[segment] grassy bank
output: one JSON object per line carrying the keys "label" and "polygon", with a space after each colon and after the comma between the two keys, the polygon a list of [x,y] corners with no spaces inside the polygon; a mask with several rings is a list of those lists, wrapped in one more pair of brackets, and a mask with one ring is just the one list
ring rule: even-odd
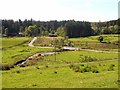
{"label": "grassy bank", "polygon": [[[3,71],[3,88],[117,88],[118,80],[118,68],[117,61],[112,61],[110,62],[106,61],[104,62],[88,63],[81,64],[83,63],[78,64],[78,66],[83,65],[88,65],[92,67],[97,67],[98,73],[93,73],[92,71],[86,72],[80,73],[82,72],[76,72],[69,67],[69,65],[64,64],[60,64],[56,66],[56,64],[55,63],[51,65],[52,64],[48,64],[48,67],[44,66],[46,65],[41,65],[31,66],[24,68],[15,68],[9,71]],[[115,65],[114,68],[114,70],[108,70],[111,64]],[[59,66],[60,65],[62,66]]]}
{"label": "grassy bank", "polygon": [[[36,58],[37,62],[33,65],[23,67],[17,66],[14,67],[9,70],[3,70],[2,73],[2,87],[5,88],[118,88],[118,82],[119,84],[118,75],[118,53],[113,53],[117,51],[117,48],[114,48],[119,45],[117,45],[107,49],[108,45],[113,45],[116,40],[117,40],[118,36],[116,35],[110,35],[105,37],[110,38],[110,42],[112,43],[100,43],[96,40],[98,36],[90,36],[92,37],[69,39],[75,44],[77,41],[80,45],[76,46],[76,47],[80,47],[82,48],[87,47],[86,48],[93,46],[93,43],[95,43],[93,50],[94,49],[107,50],[112,52],[104,52],[84,51],[69,51],[59,52],[56,56],[56,61],[55,59],[55,55],[41,56],[37,57],[29,61],[33,63]],[[30,42],[31,38],[3,38],[3,51],[2,49],[3,54],[2,59],[3,57],[2,63],[5,64],[13,64],[17,62],[18,61],[23,60],[29,56],[37,52],[45,52],[52,51],[55,49],[49,48],[37,48],[29,47],[28,44]],[[50,40],[42,37],[43,38],[36,39],[39,40],[34,43],[36,45],[41,45],[38,43],[45,43],[45,46],[48,45]],[[96,46],[96,44],[105,44],[106,46],[107,47],[100,46],[102,47]],[[88,46],[85,45],[87,44],[83,44],[83,47],[81,45],[81,43],[86,43],[87,41],[88,42]],[[44,40],[43,39],[46,41],[42,42],[43,41]]]}
{"label": "grassy bank", "polygon": [[3,43],[2,58],[2,63],[5,64],[13,64],[17,62],[18,61],[26,59],[29,55],[30,56],[35,53],[40,52],[48,51],[52,51],[52,49],[37,48],[29,47],[28,44],[30,42],[31,38],[3,38]]}

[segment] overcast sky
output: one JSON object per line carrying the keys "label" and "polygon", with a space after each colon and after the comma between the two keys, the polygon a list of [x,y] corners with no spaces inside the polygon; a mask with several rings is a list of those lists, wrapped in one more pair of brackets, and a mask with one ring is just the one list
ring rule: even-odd
{"label": "overcast sky", "polygon": [[16,20],[20,19],[24,20],[25,19],[31,19],[31,18],[35,20],[47,21],[52,20],[59,20],[57,21],[64,20],[68,20],[73,19],[77,21],[100,21],[107,21],[111,20],[118,19],[118,4],[119,0],[0,0],[0,19],[12,19]]}

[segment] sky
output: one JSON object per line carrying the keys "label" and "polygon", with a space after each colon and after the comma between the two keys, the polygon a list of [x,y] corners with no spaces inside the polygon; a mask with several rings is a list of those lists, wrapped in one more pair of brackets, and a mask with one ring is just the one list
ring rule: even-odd
{"label": "sky", "polygon": [[119,0],[0,0],[0,19],[11,19],[15,20],[22,19],[20,20],[29,19],[38,20],[42,21],[59,20],[57,21],[66,20],[73,20],[73,19],[77,21],[88,21],[93,22],[102,21],[106,21],[118,19],[118,4]]}

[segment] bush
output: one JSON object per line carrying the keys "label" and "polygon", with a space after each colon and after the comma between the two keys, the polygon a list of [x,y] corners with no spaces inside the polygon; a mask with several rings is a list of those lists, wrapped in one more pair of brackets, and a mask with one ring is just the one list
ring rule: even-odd
{"label": "bush", "polygon": [[14,68],[14,65],[11,65],[8,67],[13,68]]}
{"label": "bush", "polygon": [[109,69],[108,67],[108,71],[113,71],[115,66],[114,64],[110,64]]}
{"label": "bush", "polygon": [[87,65],[88,66],[82,67],[80,67],[80,71],[81,73],[86,72],[90,72],[91,71],[91,67]]}
{"label": "bush", "polygon": [[85,69],[84,68],[80,68],[79,72],[84,73],[85,71]]}
{"label": "bush", "polygon": [[40,69],[37,65],[36,69]]}
{"label": "bush", "polygon": [[110,67],[114,67],[115,65],[114,64],[110,64]]}
{"label": "bush", "polygon": [[72,69],[76,72],[79,72],[80,71],[80,67],[76,65],[76,67],[75,65]]}
{"label": "bush", "polygon": [[25,67],[27,65],[23,64],[21,65],[19,66],[21,67]]}
{"label": "bush", "polygon": [[39,73],[42,74],[42,72]]}
{"label": "bush", "polygon": [[72,64],[70,64],[69,67],[72,68],[75,66]]}
{"label": "bush", "polygon": [[44,66],[47,68],[48,68],[48,65]]}
{"label": "bush", "polygon": [[84,66],[84,64],[79,64],[82,66]]}
{"label": "bush", "polygon": [[57,74],[57,71],[54,71],[55,74]]}
{"label": "bush", "polygon": [[79,66],[71,64],[70,65],[69,67],[71,67],[69,68],[76,72],[79,72],[80,70]]}
{"label": "bush", "polygon": [[102,37],[104,36],[99,36],[98,39],[99,42],[102,42],[104,38]]}
{"label": "bush", "polygon": [[96,69],[92,69],[92,72],[94,73],[98,73],[100,72]]}
{"label": "bush", "polygon": [[80,61],[83,62],[89,62],[96,61],[98,60],[94,57],[88,56],[82,56],[81,58],[80,56]]}
{"label": "bush", "polygon": [[17,69],[16,73],[20,73],[19,69],[18,71]]}
{"label": "bush", "polygon": [[37,86],[37,84],[33,84],[32,86]]}
{"label": "bush", "polygon": [[120,44],[120,41],[114,41],[113,44],[118,45]]}
{"label": "bush", "polygon": [[85,72],[90,72],[91,71],[91,67],[87,65],[85,68]]}
{"label": "bush", "polygon": [[6,64],[7,65],[2,65],[2,70],[10,70],[10,65]]}
{"label": "bush", "polygon": [[117,80],[118,85],[120,85],[120,80]]}
{"label": "bush", "polygon": [[99,66],[102,66],[100,63]]}

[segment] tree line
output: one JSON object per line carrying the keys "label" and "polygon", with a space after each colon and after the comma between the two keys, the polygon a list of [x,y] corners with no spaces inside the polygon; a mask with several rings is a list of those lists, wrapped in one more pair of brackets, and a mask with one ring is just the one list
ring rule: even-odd
{"label": "tree line", "polygon": [[66,37],[66,36],[70,38],[82,37],[94,35],[105,34],[118,34],[120,33],[119,28],[120,30],[119,22],[120,24],[120,19],[116,20],[109,21],[105,22],[93,22],[79,21],[69,20],[59,21],[55,20],[51,21],[36,21],[32,19],[30,20],[25,19],[24,21],[23,21],[19,19],[18,21],[10,20],[2,20],[2,35],[8,37],[15,36],[19,36],[21,34],[24,36],[47,36],[51,33],[52,34],[57,34],[59,36]]}

